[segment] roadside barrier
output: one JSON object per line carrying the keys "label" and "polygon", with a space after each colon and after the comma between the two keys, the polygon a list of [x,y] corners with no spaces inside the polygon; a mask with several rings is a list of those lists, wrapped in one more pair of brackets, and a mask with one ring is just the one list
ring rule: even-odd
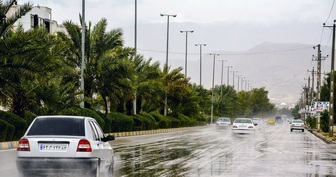
{"label": "roadside barrier", "polygon": [[[108,133],[104,135],[114,135],[116,138],[119,137],[135,136],[142,135],[148,135],[152,134],[167,133],[172,132],[183,131],[192,128],[197,128],[195,127],[185,127],[181,128],[177,128],[163,129],[150,130],[136,131],[128,132],[124,132]],[[12,141],[10,142],[0,142],[0,150],[4,150],[17,148],[18,145],[18,141]]]}

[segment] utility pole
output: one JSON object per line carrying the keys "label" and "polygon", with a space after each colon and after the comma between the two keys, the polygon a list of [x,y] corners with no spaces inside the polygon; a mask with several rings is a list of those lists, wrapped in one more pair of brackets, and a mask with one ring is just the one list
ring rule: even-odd
{"label": "utility pole", "polygon": [[325,26],[325,24],[324,23],[324,27],[332,27],[332,35],[333,33],[332,40],[332,47],[331,60],[331,64],[330,81],[330,100],[329,121],[329,137],[333,137],[333,125],[334,119],[333,121],[334,111],[334,67],[335,43],[335,22],[336,20],[334,20],[334,22],[333,26]]}
{"label": "utility pole", "polygon": [[312,71],[307,70],[308,73],[309,71],[312,75],[312,87],[310,87],[310,78],[309,76],[308,83],[308,87],[310,88],[309,91],[309,102],[308,104],[312,105],[314,98],[314,76],[316,73],[314,70],[314,66],[312,70]]}
{"label": "utility pole", "polygon": [[[321,61],[326,59],[329,56],[321,56],[321,52],[320,48],[321,46],[319,43],[318,45],[313,47],[314,50],[316,46],[317,48],[317,59],[313,54],[313,61],[317,61],[317,96],[316,101],[321,101]],[[321,114],[318,110],[317,115],[317,130],[319,133],[320,129],[320,122]]]}
{"label": "utility pole", "polygon": [[84,79],[84,75],[85,59],[85,26],[86,28],[85,21],[85,0],[82,0],[82,20],[81,24],[82,24],[81,48],[81,81],[80,87],[82,92],[80,96],[81,98],[80,107],[83,108],[85,107],[84,99],[85,95]]}

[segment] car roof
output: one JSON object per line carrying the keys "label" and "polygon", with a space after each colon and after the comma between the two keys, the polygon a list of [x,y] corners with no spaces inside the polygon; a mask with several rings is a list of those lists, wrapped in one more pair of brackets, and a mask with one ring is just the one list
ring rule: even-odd
{"label": "car roof", "polygon": [[65,115],[46,115],[42,116],[35,117],[37,118],[67,118],[82,119],[94,119],[90,117],[81,116],[77,116]]}

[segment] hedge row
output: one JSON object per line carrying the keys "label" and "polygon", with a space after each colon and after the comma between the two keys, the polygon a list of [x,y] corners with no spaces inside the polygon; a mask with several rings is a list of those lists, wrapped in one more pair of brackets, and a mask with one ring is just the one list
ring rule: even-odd
{"label": "hedge row", "polygon": [[[157,129],[174,128],[193,126],[200,125],[205,125],[207,122],[199,118],[193,118],[186,116],[180,113],[177,118],[162,115],[156,112],[147,113],[145,112],[140,112],[140,114],[134,115],[126,115],[121,113],[113,112],[106,115],[98,111],[93,110],[84,108],[74,107],[65,109],[59,112],[59,115],[68,115],[85,116],[94,118],[99,124],[105,133],[118,132],[136,131]],[[5,141],[19,140],[23,135],[28,127],[37,115],[31,112],[25,112],[24,119],[10,112],[0,111],[0,142]]]}

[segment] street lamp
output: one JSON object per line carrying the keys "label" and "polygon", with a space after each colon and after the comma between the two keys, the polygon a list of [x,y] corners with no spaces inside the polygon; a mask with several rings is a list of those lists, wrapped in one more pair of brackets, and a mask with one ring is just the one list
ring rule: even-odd
{"label": "street lamp", "polygon": [[[169,17],[176,17],[177,15],[161,14],[159,15],[162,16],[167,16],[167,37],[166,52],[166,61],[167,73],[168,71],[168,57],[169,41]],[[164,114],[166,117],[167,113],[167,94],[165,98],[165,103]]]}
{"label": "street lamp", "polygon": [[229,86],[229,78],[230,68],[234,67],[232,66],[227,66],[228,70],[227,75],[227,86]]}
{"label": "street lamp", "polygon": [[199,46],[200,48],[200,86],[202,86],[202,46],[206,46],[206,44],[195,44],[195,46]]}
{"label": "street lamp", "polygon": [[172,17],[176,17],[177,15],[162,14],[159,15],[163,17],[164,16],[168,17],[167,18],[167,36],[166,51],[166,63],[168,69],[168,57],[169,43],[169,18]]}
{"label": "street lamp", "polygon": [[237,92],[239,92],[239,88],[240,78],[243,76],[241,75],[237,75],[238,79],[237,86]]}
{"label": "street lamp", "polygon": [[227,62],[229,60],[218,60],[222,62],[221,73],[221,96],[222,96],[223,82],[223,74],[224,62]]}
{"label": "street lamp", "polygon": [[211,114],[211,125],[213,121],[213,113],[214,109],[213,111],[214,97],[214,84],[215,70],[215,57],[220,55],[221,54],[211,53],[209,54],[214,56],[213,61],[213,71],[212,86],[212,99]]}
{"label": "street lamp", "polygon": [[80,105],[80,107],[84,108],[84,76],[85,58],[85,0],[82,0],[82,28],[81,47],[81,54],[82,52],[81,61],[81,80],[80,87],[82,92],[80,96],[81,100]]}
{"label": "street lamp", "polygon": [[245,80],[245,77],[242,77],[241,84],[241,88],[242,92],[244,89],[243,84]]}
{"label": "street lamp", "polygon": [[187,31],[189,30],[184,30],[186,31],[179,31],[182,33],[186,33],[186,40],[185,55],[185,77],[187,77],[187,45],[188,33],[190,32],[191,33],[195,32],[193,30]]}
{"label": "street lamp", "polygon": [[233,82],[232,83],[234,89],[235,86],[235,78],[234,80],[235,76],[235,74],[239,71],[231,71],[232,73]]}

